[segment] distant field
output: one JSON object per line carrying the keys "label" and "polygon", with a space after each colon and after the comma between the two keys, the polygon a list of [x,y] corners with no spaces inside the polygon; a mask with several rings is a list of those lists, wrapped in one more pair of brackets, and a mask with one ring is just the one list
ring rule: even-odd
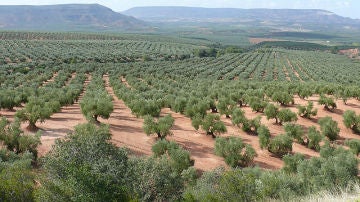
{"label": "distant field", "polygon": [[[126,146],[138,154],[151,154],[151,145],[156,139],[146,136],[142,129],[142,117],[148,113],[158,116],[169,114],[175,117],[174,136],[169,138],[179,143],[190,152],[195,160],[195,167],[201,170],[207,170],[224,164],[223,160],[213,154],[214,140],[203,132],[192,127],[193,113],[209,113],[211,103],[216,103],[229,99],[235,103],[243,99],[244,106],[233,105],[232,109],[237,108],[243,110],[247,118],[252,119],[259,115],[262,123],[269,127],[272,137],[284,132],[282,125],[274,125],[273,121],[269,121],[262,112],[254,112],[251,101],[242,96],[246,95],[271,103],[277,103],[272,100],[272,93],[279,90],[288,94],[294,99],[294,103],[282,108],[297,112],[296,106],[303,105],[312,100],[319,113],[312,121],[299,117],[297,122],[306,130],[309,126],[320,127],[315,120],[329,115],[338,122],[340,129],[341,145],[348,138],[360,139],[342,124],[342,115],[345,110],[353,110],[359,113],[360,103],[356,98],[360,97],[354,86],[359,85],[360,71],[360,63],[354,63],[344,56],[317,51],[301,51],[276,48],[260,48],[240,54],[236,53],[227,54],[214,58],[198,58],[191,56],[194,49],[204,47],[195,45],[181,44],[177,39],[173,42],[154,37],[153,42],[134,37],[89,34],[15,33],[1,33],[0,35],[4,40],[0,42],[2,71],[0,76],[2,91],[10,91],[28,97],[36,93],[27,86],[37,86],[45,96],[47,91],[57,91],[78,86],[85,89],[81,94],[77,94],[76,100],[81,100],[81,95],[86,94],[86,86],[95,79],[103,81],[107,91],[113,98],[115,110],[108,121],[101,118],[101,122],[108,123],[113,134],[113,140],[117,145]],[[42,137],[43,144],[40,148],[40,152],[43,156],[50,148],[54,141],[53,136],[64,137],[75,125],[86,121],[81,114],[80,105],[76,102],[62,108],[39,126],[44,133]],[[226,118],[221,111],[221,119],[229,130],[223,136],[239,136],[254,147],[259,155],[254,163],[260,167],[278,169],[283,165],[282,160],[259,148],[258,138],[243,131],[231,123],[231,118]],[[334,98],[338,107],[334,112],[325,111],[318,102],[320,92]],[[293,150],[311,156],[319,156],[317,152],[295,142]],[[301,88],[308,89],[310,93],[308,98],[300,99],[297,94]],[[342,93],[346,90],[350,91],[348,105],[342,104]],[[15,112],[2,109],[2,114],[12,119]],[[272,39],[252,38],[252,42],[275,41]],[[26,106],[26,98],[15,110],[18,110]],[[189,55],[188,59],[176,60],[176,56]],[[164,56],[174,59],[166,62]],[[202,111],[197,112],[197,107],[203,106]],[[208,159],[203,159],[201,155],[208,155]],[[153,61],[143,61],[148,57]]]}

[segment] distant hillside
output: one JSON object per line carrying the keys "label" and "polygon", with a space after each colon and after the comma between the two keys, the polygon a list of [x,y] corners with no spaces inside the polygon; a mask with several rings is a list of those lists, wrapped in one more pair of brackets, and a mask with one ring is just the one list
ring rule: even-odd
{"label": "distant hillside", "polygon": [[242,22],[244,23],[259,22],[264,24],[279,23],[304,24],[309,25],[338,25],[343,27],[346,26],[360,28],[360,20],[357,20],[340,16],[326,10],[306,9],[246,9],[224,8],[208,8],[186,7],[135,7],[122,13],[147,21],[166,22]]}
{"label": "distant hillside", "polygon": [[144,22],[128,16],[115,12],[108,8],[97,4],[66,4],[62,5],[34,6],[0,6],[0,29],[17,30],[49,30],[53,31],[57,30],[66,31],[70,30],[74,31],[79,30],[126,30],[143,29],[146,25]]}

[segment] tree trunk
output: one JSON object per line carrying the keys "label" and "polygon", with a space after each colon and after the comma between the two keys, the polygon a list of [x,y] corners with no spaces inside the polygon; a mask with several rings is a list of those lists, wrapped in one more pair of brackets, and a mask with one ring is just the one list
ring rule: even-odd
{"label": "tree trunk", "polygon": [[99,123],[98,119],[98,115],[94,115],[94,121],[97,123]]}
{"label": "tree trunk", "polygon": [[28,124],[27,129],[30,131],[37,131],[38,128],[36,127],[35,123],[29,122],[29,126]]}

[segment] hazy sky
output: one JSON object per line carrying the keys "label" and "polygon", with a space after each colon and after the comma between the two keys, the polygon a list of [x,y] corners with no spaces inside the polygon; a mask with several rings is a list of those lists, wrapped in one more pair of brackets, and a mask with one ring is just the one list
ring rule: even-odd
{"label": "hazy sky", "polygon": [[116,11],[122,11],[135,6],[188,6],[211,7],[221,7],[244,8],[308,8],[325,9],[347,17],[357,18],[360,19],[360,0],[0,0],[0,5],[41,5],[54,4],[77,3],[98,3],[111,8]]}

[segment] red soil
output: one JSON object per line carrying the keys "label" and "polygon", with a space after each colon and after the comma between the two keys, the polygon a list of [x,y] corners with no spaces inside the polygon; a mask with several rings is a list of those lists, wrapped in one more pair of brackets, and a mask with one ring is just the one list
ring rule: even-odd
{"label": "red soil", "polygon": [[[151,147],[156,140],[156,136],[147,136],[142,130],[143,120],[134,116],[126,105],[114,95],[114,91],[109,85],[109,78],[106,74],[103,78],[106,84],[106,89],[114,99],[114,111],[108,120],[98,119],[103,123],[109,124],[112,135],[112,142],[118,146],[125,146],[131,150],[135,155],[151,155]],[[214,154],[214,146],[215,140],[210,136],[206,136],[203,130],[196,131],[191,125],[191,120],[183,115],[178,113],[172,112],[170,109],[166,108],[161,110],[161,116],[171,114],[176,121],[172,130],[173,135],[168,138],[177,142],[191,153],[191,158],[195,159],[195,167],[200,170],[206,171],[221,166],[226,166],[223,159]],[[67,133],[71,132],[76,125],[80,123],[87,123],[81,112],[79,103],[75,103],[74,105],[62,108],[61,112],[54,115],[43,123],[38,125],[43,134],[41,138],[42,144],[39,148],[40,155],[43,155],[49,151],[57,138],[63,138]],[[316,126],[319,130],[318,119],[329,115],[333,120],[337,121],[340,129],[340,139],[337,143],[342,144],[344,140],[349,138],[360,139],[360,136],[355,134],[344,126],[342,115],[347,109],[354,110],[358,115],[360,112],[360,101],[351,99],[346,106],[340,99],[336,103],[338,107],[334,112],[325,111],[322,106],[317,104],[318,96],[314,96],[308,99],[303,100],[295,96],[295,105],[286,107],[297,113],[297,105],[306,105],[308,101],[314,101],[314,107],[318,109],[318,115],[311,120],[298,117],[300,119],[296,123],[302,126],[306,129],[310,126]],[[261,150],[258,141],[258,137],[244,132],[239,128],[232,125],[231,120],[222,116],[222,119],[227,127],[228,132],[221,136],[237,136],[242,138],[244,142],[252,145],[256,150],[258,155],[255,159],[254,164],[266,169],[277,169],[283,167],[283,161],[265,150]],[[284,133],[283,126],[277,125],[274,120],[267,120],[263,113],[255,113],[248,107],[243,107],[247,117],[252,119],[260,114],[262,123],[269,127],[272,137]],[[293,152],[303,153],[308,157],[315,156],[319,156],[319,153],[305,147],[305,146],[293,142]],[[1,114],[11,119],[15,112],[3,110]],[[121,81],[127,83],[123,77]],[[23,124],[23,129],[27,126]],[[88,83],[90,79],[85,82]]]}

